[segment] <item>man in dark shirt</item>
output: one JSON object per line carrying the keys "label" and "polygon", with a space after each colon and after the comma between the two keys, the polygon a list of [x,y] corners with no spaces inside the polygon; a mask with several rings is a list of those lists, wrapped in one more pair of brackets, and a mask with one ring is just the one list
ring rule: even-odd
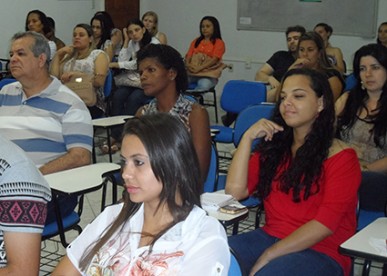
{"label": "man in dark shirt", "polygon": [[297,25],[295,26],[287,27],[286,34],[288,51],[279,51],[273,54],[273,55],[260,69],[256,74],[255,80],[269,83],[271,88],[267,93],[267,101],[275,101],[278,87],[283,76],[296,59],[297,53],[298,41],[301,35],[305,33],[305,28],[301,26]]}

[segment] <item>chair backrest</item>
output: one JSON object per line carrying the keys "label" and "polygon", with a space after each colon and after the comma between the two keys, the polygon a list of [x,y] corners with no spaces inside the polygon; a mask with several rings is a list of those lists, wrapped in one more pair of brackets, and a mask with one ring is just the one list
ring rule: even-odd
{"label": "chair backrest", "polygon": [[229,270],[228,275],[231,276],[241,276],[243,275],[242,270],[236,257],[232,249],[230,249],[230,255],[231,257]]}
{"label": "chair backrest", "polygon": [[266,85],[260,82],[247,81],[241,80],[230,80],[224,86],[220,101],[222,109],[228,112],[236,113],[240,112],[248,106],[258,104],[266,101]]}
{"label": "chair backrest", "polygon": [[204,192],[212,192],[216,191],[216,186],[218,179],[218,156],[216,147],[214,143],[212,143],[211,148],[211,156],[210,165],[207,177],[205,182],[204,183],[203,188]]}
{"label": "chair backrest", "polygon": [[357,83],[357,81],[353,73],[352,73],[348,75],[345,80],[345,87],[343,91],[348,91],[355,87],[355,86]]}
{"label": "chair backrest", "polygon": [[13,78],[3,78],[5,79],[1,79],[0,82],[0,89],[4,88],[2,87],[4,86],[11,83],[16,82],[17,80]]}
{"label": "chair backrest", "polygon": [[104,85],[104,94],[105,98],[109,97],[109,94],[110,96],[112,90],[113,78],[112,71],[109,69],[107,73],[107,74]]}
{"label": "chair backrest", "polygon": [[246,130],[256,122],[262,118],[266,118],[266,119],[270,118],[273,112],[275,106],[274,102],[273,104],[266,103],[264,104],[259,104],[248,107],[241,112],[239,114],[237,118],[235,123],[234,130],[233,142],[236,147],[238,146],[241,139]]}

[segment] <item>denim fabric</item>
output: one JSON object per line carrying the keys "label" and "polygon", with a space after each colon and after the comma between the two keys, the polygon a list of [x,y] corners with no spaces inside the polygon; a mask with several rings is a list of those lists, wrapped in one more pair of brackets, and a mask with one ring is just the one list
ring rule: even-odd
{"label": "denim fabric", "polygon": [[[70,195],[61,195],[59,196],[58,196],[57,200],[60,210],[62,218],[63,218],[71,214],[77,205],[78,203],[78,197],[73,195],[69,196]],[[56,220],[55,206],[54,205],[53,200],[51,200],[47,205],[47,212],[46,225]]]}
{"label": "denim fabric", "polygon": [[[133,87],[122,86],[115,90],[112,97],[112,110],[111,112],[113,116],[120,115],[134,115],[140,107],[149,102],[152,98],[145,95],[143,90],[139,88]],[[121,139],[122,129],[123,131],[123,126],[121,125],[112,128],[112,132],[111,134],[113,138],[117,141]]]}
{"label": "denim fabric", "polygon": [[[274,275],[278,276],[293,275],[300,275],[327,276],[325,275],[336,276],[343,275],[343,271],[340,265],[333,259],[326,255],[310,249],[307,249],[302,251],[285,255],[277,258],[271,261],[259,271],[255,275],[263,276],[264,275],[270,276]],[[261,254],[269,247],[280,240],[267,234],[261,229],[256,229],[256,230],[238,235],[229,237],[229,246],[235,251],[241,266],[245,273],[248,273]]]}
{"label": "denim fabric", "polygon": [[191,90],[200,91],[207,91],[212,88],[215,87],[218,81],[217,79],[204,77],[194,77],[190,76],[189,79],[189,83],[197,83],[197,86],[193,89]]}

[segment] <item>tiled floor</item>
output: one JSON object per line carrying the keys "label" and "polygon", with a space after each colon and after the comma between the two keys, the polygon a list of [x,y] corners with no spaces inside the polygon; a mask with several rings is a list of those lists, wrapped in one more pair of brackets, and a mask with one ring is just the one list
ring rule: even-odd
{"label": "tiled floor", "polygon": [[[58,260],[66,253],[63,247],[58,241],[58,239],[42,242],[41,267],[40,276],[46,275],[50,275],[50,273],[57,264]],[[100,212],[102,195],[101,190],[85,195],[84,207],[80,224],[82,228],[83,228],[95,218]],[[255,222],[255,210],[252,208],[248,218],[239,224],[239,233],[253,230]],[[227,155],[234,149],[233,146],[227,145],[218,145],[218,150]],[[381,275],[380,264],[374,263],[375,267],[372,268],[370,275],[373,276]],[[101,155],[97,148],[97,162],[108,162],[108,155]],[[77,235],[77,231],[69,231],[66,234],[67,241],[72,241]],[[355,269],[354,276],[361,275],[361,265],[355,263]],[[111,190],[109,189],[107,193],[107,203],[111,203]],[[117,153],[113,155],[113,162],[119,162],[119,154]],[[227,229],[227,233],[231,236],[231,228]],[[214,113],[212,109],[209,112],[211,118]],[[227,163],[222,163],[223,168],[227,168]],[[211,120],[214,125],[215,120],[212,118]]]}

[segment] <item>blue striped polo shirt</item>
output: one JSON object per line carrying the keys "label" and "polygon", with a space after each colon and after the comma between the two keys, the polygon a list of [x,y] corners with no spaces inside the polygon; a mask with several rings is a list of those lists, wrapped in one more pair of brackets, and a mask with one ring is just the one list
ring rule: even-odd
{"label": "blue striped polo shirt", "polygon": [[56,78],[52,76],[52,81],[49,86],[38,94],[27,98],[23,90],[20,82],[15,82],[5,86],[0,92],[0,130],[1,134],[21,147],[34,162],[39,167],[67,153],[68,150],[75,147],[81,147],[91,151],[92,147],[93,134],[93,130],[90,113],[82,100],[73,92],[65,86]]}

